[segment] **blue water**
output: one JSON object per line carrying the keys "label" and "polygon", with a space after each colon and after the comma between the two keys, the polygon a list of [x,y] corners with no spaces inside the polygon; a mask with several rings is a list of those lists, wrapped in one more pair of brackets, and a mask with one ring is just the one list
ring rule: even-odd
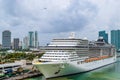
{"label": "blue water", "polygon": [[45,79],[44,76],[34,77],[36,78],[25,79],[28,80],[120,80],[120,58],[118,58],[117,62],[104,67],[103,67],[99,69],[94,70],[89,72],[78,74],[67,76],[55,78],[49,79]]}

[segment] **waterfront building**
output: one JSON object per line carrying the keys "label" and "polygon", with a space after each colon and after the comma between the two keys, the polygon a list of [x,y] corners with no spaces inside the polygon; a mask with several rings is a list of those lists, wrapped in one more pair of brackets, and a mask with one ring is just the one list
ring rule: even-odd
{"label": "waterfront building", "polygon": [[14,38],[14,47],[15,51],[17,49],[19,49],[19,38]]}
{"label": "waterfront building", "polygon": [[27,36],[23,38],[23,45],[22,49],[28,49],[29,47],[29,40]]}
{"label": "waterfront building", "polygon": [[120,30],[111,30],[111,44],[115,45],[115,46],[118,52],[118,49],[120,52]]}
{"label": "waterfront building", "polygon": [[107,44],[108,42],[108,33],[105,32],[107,31],[99,31],[99,37],[103,37],[103,39],[104,39]]}
{"label": "waterfront building", "polygon": [[11,32],[8,30],[6,30],[2,32],[2,48],[6,49],[10,49],[11,47]]}
{"label": "waterfront building", "polygon": [[31,31],[29,33],[29,48],[33,48],[34,46],[34,33],[35,32]]}

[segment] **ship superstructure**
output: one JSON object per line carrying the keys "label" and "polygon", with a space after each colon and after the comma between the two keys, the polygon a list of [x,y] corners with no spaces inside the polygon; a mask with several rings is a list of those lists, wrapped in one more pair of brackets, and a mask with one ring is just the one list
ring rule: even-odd
{"label": "ship superstructure", "polygon": [[36,60],[33,61],[33,65],[35,65],[46,78],[49,78],[61,76],[72,74],[83,72],[89,71],[95,69],[112,63],[116,61],[115,47],[107,43],[105,43],[103,39],[99,39],[96,41],[89,41],[86,39],[76,39],[72,37],[71,38],[65,39],[53,39],[49,45],[41,48],[41,50],[44,50],[45,52],[45,53],[40,59]]}

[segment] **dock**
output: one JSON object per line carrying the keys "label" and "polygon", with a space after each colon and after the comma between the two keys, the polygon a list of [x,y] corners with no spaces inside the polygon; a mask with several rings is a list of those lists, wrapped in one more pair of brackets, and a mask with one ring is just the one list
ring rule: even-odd
{"label": "dock", "polygon": [[39,72],[35,72],[33,73],[26,73],[12,77],[8,78],[10,77],[3,79],[6,80],[23,80],[24,79],[34,77],[43,75]]}

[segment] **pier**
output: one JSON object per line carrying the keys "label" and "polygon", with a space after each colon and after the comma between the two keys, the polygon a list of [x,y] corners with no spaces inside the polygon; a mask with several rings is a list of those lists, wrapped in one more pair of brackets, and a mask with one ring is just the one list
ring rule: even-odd
{"label": "pier", "polygon": [[6,78],[3,79],[5,80],[22,80],[28,78],[39,76],[43,75],[39,72],[34,72],[32,73],[26,73],[12,77],[8,78],[10,77]]}
{"label": "pier", "polygon": [[[0,80],[22,80],[28,78],[34,77],[42,75],[32,64],[33,63],[29,64],[25,62],[27,61],[22,62],[24,61],[21,62],[24,63],[24,64],[17,68],[12,68],[10,72],[8,69],[8,72],[4,73],[4,75],[0,77]],[[13,64],[13,66],[14,66],[14,65]]]}

